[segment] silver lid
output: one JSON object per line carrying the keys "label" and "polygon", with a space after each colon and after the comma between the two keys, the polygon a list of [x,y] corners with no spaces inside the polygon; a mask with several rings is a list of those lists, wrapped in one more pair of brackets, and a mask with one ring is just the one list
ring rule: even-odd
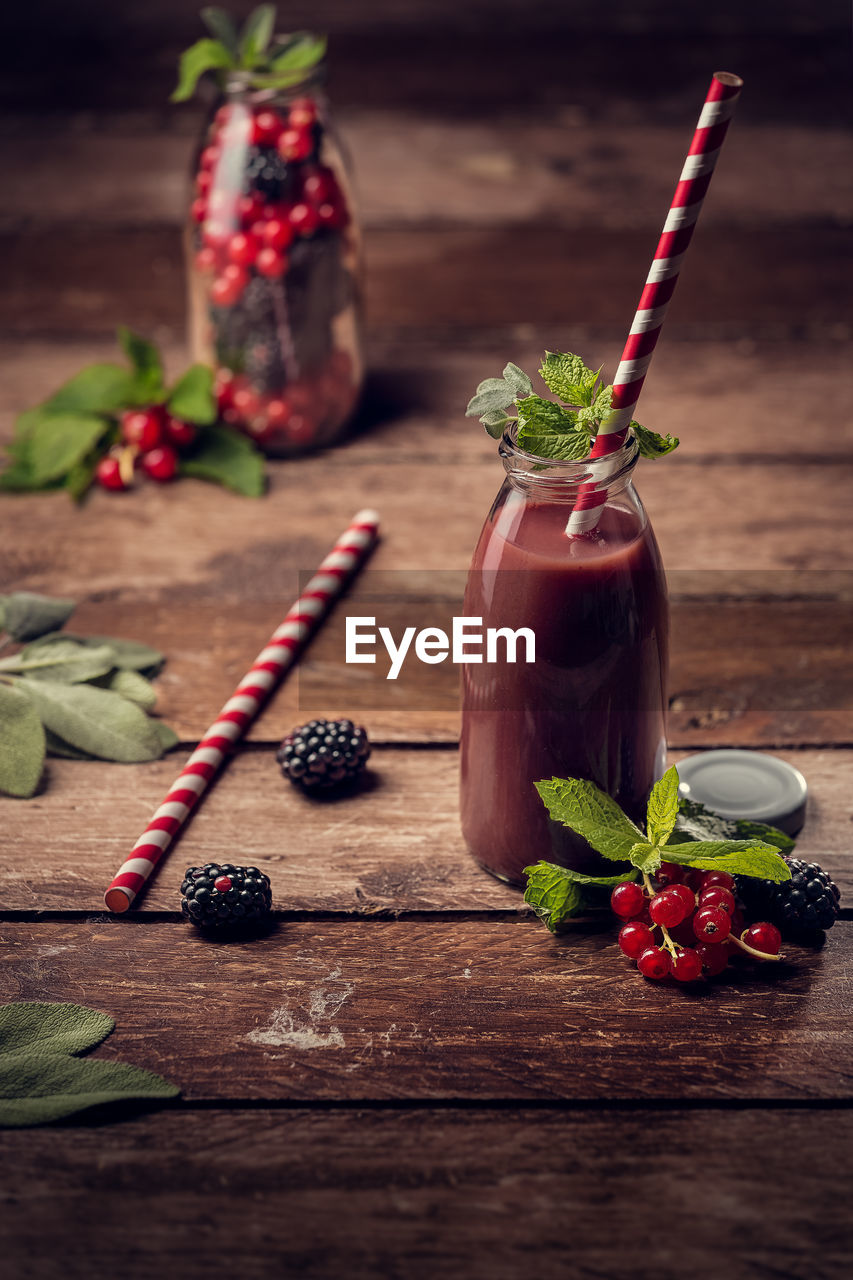
{"label": "silver lid", "polygon": [[807,796],[807,784],[801,772],[781,759],[761,752],[733,749],[713,749],[687,757],[677,764],[680,783],[680,795],[698,802],[724,817],[763,822],[776,826],[790,834],[795,834],[803,825]]}

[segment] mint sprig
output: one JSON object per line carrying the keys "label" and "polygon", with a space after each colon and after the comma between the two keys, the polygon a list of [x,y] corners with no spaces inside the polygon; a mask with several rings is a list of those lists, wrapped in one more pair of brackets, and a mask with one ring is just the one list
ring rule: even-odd
{"label": "mint sprig", "polygon": [[[502,378],[489,378],[479,384],[466,409],[466,416],[478,417],[491,437],[498,439],[512,422],[517,424],[517,443],[520,448],[537,457],[561,460],[581,460],[589,454],[591,445],[611,411],[614,386],[601,384],[601,369],[591,370],[576,354],[547,351],[538,371],[547,388],[557,397],[557,401],[546,399],[533,392],[532,381],[517,365],[507,363]],[[670,435],[662,436],[632,420],[630,427],[636,439],[641,456],[654,459],[673,451],[678,445],[678,439]],[[513,405],[518,410],[514,417],[509,411]]]}
{"label": "mint sprig", "polygon": [[[606,859],[628,864],[617,877],[590,877],[544,861],[526,868],[527,883],[524,898],[552,930],[591,903],[588,890],[609,888],[622,881],[636,879],[638,874],[653,875],[664,861],[704,870],[723,870],[731,874],[782,882],[791,878],[791,871],[771,838],[760,838],[766,832],[776,836],[775,829],[750,824],[755,834],[745,839],[695,839],[678,829],[681,805],[691,806],[691,802],[679,801],[677,768],[673,765],[652,789],[647,806],[646,837],[610,797],[588,780],[551,778],[534,784],[551,817],[581,836]],[[705,810],[701,816],[717,819]]]}
{"label": "mint sprig", "polygon": [[285,89],[299,83],[322,61],[326,51],[326,38],[309,32],[298,32],[273,40],[277,17],[276,5],[262,4],[252,11],[239,31],[230,15],[224,9],[204,8],[200,16],[212,35],[197,41],[181,54],[178,85],[170,98],[179,103],[192,97],[202,76],[213,72],[223,89],[227,71],[242,71],[251,87]]}

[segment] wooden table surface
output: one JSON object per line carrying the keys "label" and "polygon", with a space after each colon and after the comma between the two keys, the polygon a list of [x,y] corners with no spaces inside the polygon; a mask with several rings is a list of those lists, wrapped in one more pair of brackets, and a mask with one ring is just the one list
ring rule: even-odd
{"label": "wooden table surface", "polygon": [[[193,481],[92,498],[79,510],[55,494],[0,498],[0,588],[76,596],[75,630],[135,637],[166,652],[157,711],[178,730],[183,748],[150,766],[51,761],[36,799],[0,802],[3,999],[74,1001],[109,1011],[119,1026],[97,1055],[149,1066],[180,1085],[181,1101],[163,1110],[4,1133],[2,1249],[18,1277],[200,1277],[224,1266],[243,1280],[272,1275],[369,1277],[664,1276],[834,1277],[849,1274],[853,1073],[848,989],[853,950],[849,908],[820,950],[790,947],[782,973],[746,970],[696,991],[644,982],[623,962],[610,926],[584,920],[555,940],[528,913],[517,893],[480,872],[466,855],[456,820],[458,706],[444,672],[424,695],[364,712],[375,745],[369,786],[352,797],[321,805],[282,785],[273,759],[278,738],[311,711],[348,712],[346,684],[333,705],[308,705],[291,680],[264,714],[132,915],[108,917],[102,891],[197,739],[338,530],[365,503],[380,508],[384,533],[371,570],[427,575],[463,571],[502,473],[492,443],[462,413],[471,388],[510,358],[529,368],[544,348],[577,350],[613,369],[712,63],[743,72],[748,84],[644,392],[642,421],[683,438],[673,458],[641,465],[638,483],[660,541],[674,596],[670,758],[721,744],[771,750],[804,770],[812,797],[799,848],[832,872],[850,901],[853,737],[850,305],[851,144],[835,79],[840,34],[783,4],[782,33],[745,21],[680,35],[662,2],[632,26],[632,5],[611,4],[610,51],[664,60],[670,89],[601,91],[606,42],[590,21],[574,38],[545,5],[536,7],[543,40],[555,22],[567,59],[583,36],[590,56],[568,87],[553,49],[540,67],[530,44],[505,49],[491,27],[481,60],[455,43],[435,79],[424,68],[443,48],[425,8],[368,6],[388,26],[385,53],[347,5],[319,5],[340,40],[341,121],[357,163],[368,254],[369,387],[355,436],[335,452],[270,466],[269,495],[253,502]],[[60,79],[73,111],[22,111],[2,139],[4,285],[0,331],[2,429],[84,362],[113,357],[112,328],[125,321],[161,340],[173,372],[185,360],[179,226],[195,113],[162,108],[172,64],[152,35],[168,6],[132,6],[139,52],[153,76],[127,90],[118,71]],[[177,890],[184,866],[217,859],[259,864],[271,874],[277,910],[272,934],[253,943],[212,944],[180,921]],[[335,639],[329,632],[309,651],[304,674],[330,679]],[[190,8],[181,4],[170,39],[191,38]]]}

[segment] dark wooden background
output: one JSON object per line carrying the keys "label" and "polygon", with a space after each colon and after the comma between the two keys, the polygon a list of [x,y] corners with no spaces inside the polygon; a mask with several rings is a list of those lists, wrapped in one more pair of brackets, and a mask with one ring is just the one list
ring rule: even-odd
{"label": "dark wooden background", "polygon": [[[76,1000],[111,1011],[119,1028],[101,1052],[160,1070],[182,1086],[182,1102],[161,1113],[4,1134],[2,1247],[15,1276],[198,1276],[226,1267],[238,1276],[457,1277],[839,1277],[850,1273],[850,914],[817,952],[793,947],[783,976],[746,973],[697,993],[652,986],[627,972],[608,930],[583,923],[555,942],[525,912],[517,894],[476,871],[463,850],[456,817],[456,709],[443,694],[367,717],[376,746],[369,788],[346,803],[312,805],[276,784],[274,743],[307,708],[290,682],[258,724],[131,919],[105,917],[101,892],[172,778],[177,756],[144,768],[50,761],[44,792],[30,802],[0,802],[4,998]],[[252,503],[197,484],[94,497],[79,511],[57,494],[0,499],[0,591],[29,588],[79,597],[77,629],[136,636],[168,653],[158,707],[188,745],[199,736],[331,538],[361,504],[378,505],[386,530],[376,570],[462,571],[500,478],[493,445],[461,413],[473,385],[511,358],[530,367],[544,347],[575,349],[614,368],[710,72],[735,70],[747,83],[644,394],[642,421],[683,437],[680,451],[638,477],[673,581],[672,757],[713,744],[773,749],[807,773],[812,801],[800,847],[829,867],[849,895],[853,729],[850,364],[852,195],[849,8],[839,0],[599,3],[302,0],[287,7],[288,23],[330,30],[331,92],[356,164],[368,257],[370,383],[355,438],[335,453],[272,467],[269,497]],[[189,0],[68,3],[6,5],[0,43],[0,266],[0,437],[14,417],[88,360],[112,358],[114,325],[126,322],[160,340],[173,371],[185,360],[180,232],[188,159],[203,108],[168,106],[178,52],[200,32]],[[273,935],[254,945],[209,945],[180,925],[174,906],[182,866],[219,856],[269,868],[280,910]],[[322,681],[335,637],[325,633],[309,655],[309,669]]]}

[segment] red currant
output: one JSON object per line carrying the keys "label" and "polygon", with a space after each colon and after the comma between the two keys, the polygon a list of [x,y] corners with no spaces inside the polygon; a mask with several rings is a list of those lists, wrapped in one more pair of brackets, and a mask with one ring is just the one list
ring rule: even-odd
{"label": "red currant", "polygon": [[268,109],[264,109],[257,112],[253,119],[250,134],[250,140],[253,145],[260,146],[274,146],[278,141],[284,128],[284,123],[275,111]]}
{"label": "red currant", "polygon": [[266,414],[269,425],[275,428],[281,428],[287,424],[291,416],[292,410],[286,399],[280,398],[274,398],[269,401],[266,407]]}
{"label": "red currant", "polygon": [[767,955],[774,956],[778,955],[781,947],[781,934],[779,930],[774,924],[767,922],[757,922],[746,930],[741,939],[750,947]]}
{"label": "red currant", "polygon": [[615,914],[624,919],[630,919],[640,915],[645,905],[645,896],[643,890],[639,884],[632,882],[625,882],[614,887],[611,894],[611,907]]}
{"label": "red currant", "polygon": [[290,107],[288,124],[294,128],[307,128],[314,124],[317,118],[317,105],[311,98],[304,97],[294,100]]}
{"label": "red currant", "polygon": [[303,177],[302,190],[306,199],[317,205],[333,201],[338,194],[338,185],[332,170],[324,165],[312,170]]}
{"label": "red currant", "polygon": [[195,425],[173,417],[167,417],[165,424],[165,432],[168,442],[177,449],[184,449],[190,447],[196,439],[197,431]]}
{"label": "red currant", "polygon": [[225,306],[233,305],[240,296],[248,280],[248,274],[243,266],[230,262],[223,270],[221,274],[213,283],[211,287],[211,299],[216,305]]}
{"label": "red currant", "polygon": [[297,235],[307,236],[313,234],[319,223],[317,211],[311,205],[301,202],[294,205],[290,210],[288,215],[290,223]]}
{"label": "red currant", "polygon": [[273,218],[263,224],[261,236],[265,245],[279,252],[288,246],[294,238],[294,230],[289,221],[283,218]]}
{"label": "red currant", "polygon": [[288,423],[288,437],[292,443],[302,445],[310,444],[315,438],[317,424],[314,417],[302,411],[293,413]]}
{"label": "red currant", "polygon": [[236,389],[236,377],[232,370],[221,366],[216,373],[214,381],[214,391],[220,412],[232,407],[233,401],[233,394]]}
{"label": "red currant", "polygon": [[198,223],[202,223],[205,219],[207,215],[208,203],[203,197],[198,197],[192,202],[190,211],[192,219]]}
{"label": "red currant", "polygon": [[706,977],[712,977],[722,973],[729,963],[730,955],[729,947],[724,944],[704,943],[700,942],[696,948],[696,952],[699,956],[702,964],[702,971]]}
{"label": "red currant", "polygon": [[277,142],[279,154],[286,160],[297,162],[307,159],[314,147],[313,137],[309,129],[287,127],[279,136]]}
{"label": "red currant", "polygon": [[260,247],[256,238],[251,234],[240,232],[232,236],[228,244],[227,254],[230,261],[244,267],[250,266],[255,262]]}
{"label": "red currant", "polygon": [[275,249],[270,247],[265,247],[258,252],[255,264],[258,273],[268,278],[278,279],[285,273],[289,264],[287,258]]}
{"label": "red currant", "polygon": [[713,885],[700,891],[699,900],[700,907],[715,905],[721,908],[731,917],[736,907],[736,901],[732,891],[720,885]]}
{"label": "red currant", "polygon": [[249,386],[241,386],[234,392],[232,400],[233,408],[241,421],[249,421],[260,413],[263,407],[261,400],[256,391]]}
{"label": "red currant", "polygon": [[221,128],[228,124],[232,111],[232,106],[229,104],[223,104],[216,112],[214,118],[215,124]]}
{"label": "red currant", "polygon": [[95,477],[99,485],[108,490],[126,490],[128,486],[121,473],[119,458],[108,455],[99,461],[95,470]]}
{"label": "red currant", "polygon": [[696,937],[701,941],[718,943],[723,941],[730,935],[731,921],[730,916],[718,906],[708,906],[699,908],[693,919],[693,927]]}
{"label": "red currant", "polygon": [[226,875],[221,875],[214,880],[214,888],[220,893],[226,893],[232,889],[232,880]]}
{"label": "red currant", "polygon": [[688,905],[670,890],[666,889],[652,898],[649,905],[649,911],[652,921],[656,924],[668,927],[675,927],[684,921],[691,913],[693,909],[693,901]]}
{"label": "red currant", "polygon": [[178,461],[177,454],[171,446],[167,445],[154,448],[143,454],[141,461],[142,467],[146,474],[152,479],[160,483],[170,481],[176,476]]}
{"label": "red currant", "polygon": [[666,889],[665,892],[675,897],[684,904],[687,910],[687,915],[692,914],[696,907],[696,897],[694,892],[686,884],[680,883],[670,884]]}
{"label": "red currant", "polygon": [[205,148],[201,154],[199,164],[200,169],[205,170],[210,170],[215,167],[219,159],[221,153],[219,147],[212,145]]}
{"label": "red currant", "polygon": [[734,887],[734,878],[728,873],[724,871],[707,871],[703,873],[701,885],[702,889],[709,888],[713,886],[721,886],[733,891]]}
{"label": "red currant", "polygon": [[143,453],[161,444],[163,436],[163,416],[157,409],[143,409],[141,410],[130,410],[123,414],[120,420],[120,434],[126,444],[135,446]]}
{"label": "red currant", "polygon": [[250,228],[262,215],[265,205],[264,197],[256,193],[242,196],[237,200],[237,213],[243,225]]}
{"label": "red currant", "polygon": [[208,246],[198,251],[195,257],[195,263],[198,270],[205,273],[215,270],[217,263],[217,252],[212,248]]}
{"label": "red currant", "polygon": [[200,197],[205,197],[209,194],[213,182],[211,173],[204,168],[197,173],[195,182],[196,189]]}
{"label": "red currant", "polygon": [[686,876],[686,869],[682,866],[664,861],[653,875],[655,879],[661,887],[667,887],[684,881]]}
{"label": "red currant", "polygon": [[347,221],[346,209],[341,202],[324,202],[317,207],[318,224],[322,227],[337,229],[344,227]]}
{"label": "red currant", "polygon": [[671,960],[671,973],[678,981],[687,982],[698,980],[702,975],[703,966],[701,957],[695,949],[683,949]]}
{"label": "red currant", "polygon": [[645,977],[656,980],[665,979],[670,973],[670,962],[668,954],[657,947],[652,946],[641,953],[637,961],[637,966],[641,974]]}
{"label": "red currant", "polygon": [[636,960],[647,949],[654,946],[654,937],[650,928],[645,924],[636,921],[632,921],[621,928],[618,935],[618,943],[623,953],[630,958]]}

